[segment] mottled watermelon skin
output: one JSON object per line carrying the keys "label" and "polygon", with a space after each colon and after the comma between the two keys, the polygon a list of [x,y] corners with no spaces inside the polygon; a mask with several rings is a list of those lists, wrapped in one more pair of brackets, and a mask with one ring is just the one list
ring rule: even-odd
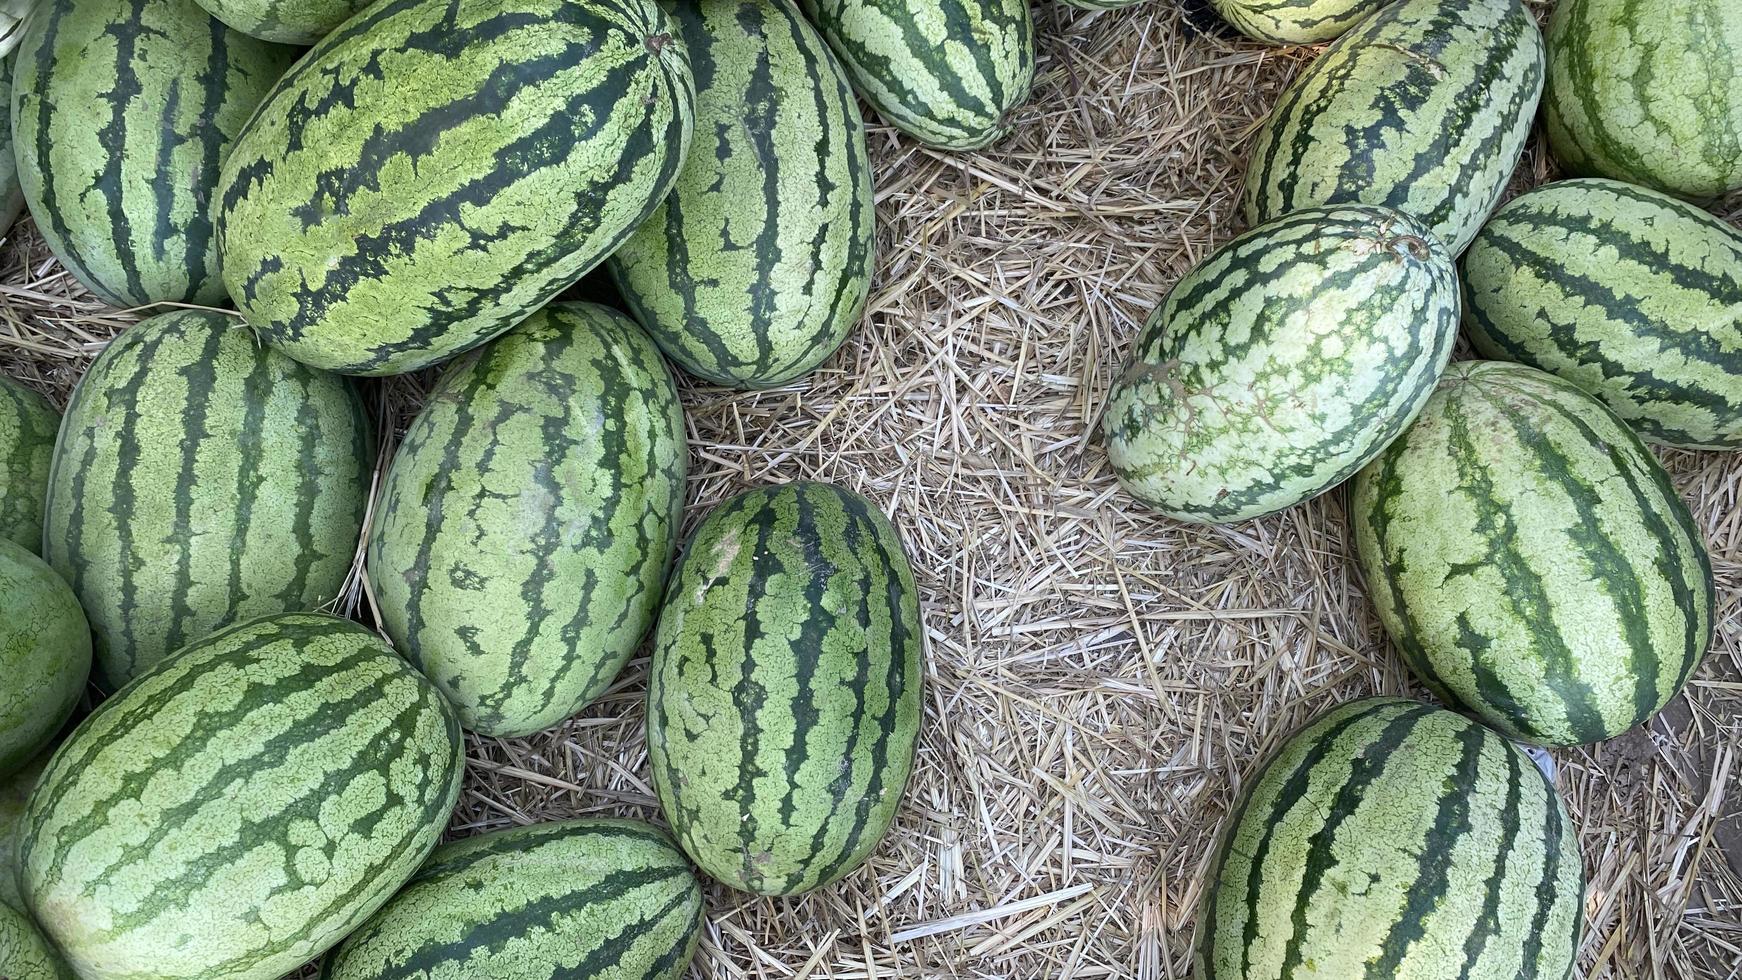
{"label": "mottled watermelon skin", "polygon": [[0,698],[0,779],[16,774],[49,743],[72,713],[90,675],[92,657],[90,628],[74,594],[62,579],[36,555],[11,541],[0,540],[0,675],[5,678],[4,696]]}
{"label": "mottled watermelon skin", "polygon": [[1102,428],[1109,462],[1122,484],[1137,500],[1175,519],[1203,523],[1236,522],[1272,513],[1323,493],[1352,475],[1407,427],[1434,389],[1458,335],[1458,283],[1453,261],[1424,226],[1389,208],[1335,206],[1297,211],[1236,238],[1181,280],[1152,315],[1108,398]]}
{"label": "mottled watermelon skin", "polygon": [[737,388],[767,388],[806,374],[835,351],[857,323],[866,299],[875,258],[873,190],[864,127],[851,87],[824,41],[788,0],[687,0],[667,5],[690,56],[697,85],[697,140],[673,191],[607,263],[628,307],[675,363],[701,379]]}
{"label": "mottled watermelon skin", "polygon": [[45,398],[11,379],[0,376],[0,538],[16,543],[34,552],[41,551],[44,501],[61,416]]}
{"label": "mottled watermelon skin", "polygon": [[369,4],[364,0],[196,0],[213,16],[236,30],[253,37],[284,44],[311,45]]}
{"label": "mottled watermelon skin", "polygon": [[155,316],[121,333],[92,363],[71,397],[51,470],[45,516],[43,556],[72,587],[90,619],[96,642],[96,680],[110,692],[181,646],[233,621],[271,613],[317,608],[337,597],[355,557],[375,462],[372,427],[358,395],[345,379],[309,368],[260,345],[239,322],[220,313],[187,310]]}
{"label": "mottled watermelon skin", "polygon": [[77,980],[70,968],[39,931],[26,914],[8,906],[0,906],[0,977],[9,980]]}
{"label": "mottled watermelon skin", "polygon": [[650,0],[386,0],[370,6],[329,34],[278,83],[240,137],[220,177],[219,237],[224,281],[242,313],[265,341],[303,362],[348,374],[383,375],[417,370],[479,345],[530,315],[618,247],[664,197],[680,171],[692,134],[694,88],[686,54],[669,18]]}
{"label": "mottled watermelon skin", "polygon": [[217,305],[226,302],[214,236],[214,193],[221,166],[243,124],[295,55],[294,50],[244,36],[214,19],[193,0],[42,0],[18,48],[10,102],[14,148],[22,190],[40,233],[65,268],[102,299],[123,308],[167,301]]}
{"label": "mottled watermelon skin", "polygon": [[404,890],[325,959],[320,980],[546,980],[570,977],[592,980],[679,980],[691,959],[701,932],[704,902],[701,888],[685,857],[660,830],[636,821],[595,819],[544,823],[486,834],[440,846]]}
{"label": "mottled watermelon skin", "polygon": [[1469,361],[1454,364],[1412,428],[1356,477],[1351,503],[1358,558],[1381,621],[1416,675],[1447,702],[1466,708],[1513,738],[1546,745],[1582,745],[1618,735],[1651,717],[1681,689],[1707,650],[1713,630],[1714,583],[1704,541],[1660,463],[1618,416],[1572,383],[1510,361]]}
{"label": "mottled watermelon skin", "polygon": [[1551,784],[1526,754],[1499,734],[1449,711],[1401,698],[1374,698],[1348,703],[1325,713],[1283,744],[1258,770],[1222,831],[1201,911],[1195,977],[1201,980],[1381,977],[1398,980],[1565,980],[1572,975],[1583,921],[1583,879],[1577,831]]}
{"label": "mottled watermelon skin", "polygon": [[749,491],[718,505],[694,532],[673,574],[655,635],[648,693],[648,746],[654,786],[680,846],[706,873],[735,888],[770,895],[797,894],[841,878],[861,863],[891,825],[912,768],[920,718],[923,631],[912,572],[895,530],[870,501],[836,486],[807,482]]}
{"label": "mottled watermelon skin", "polygon": [[84,980],[273,980],[336,944],[384,904],[434,848],[459,795],[464,751],[456,716],[441,694],[373,634],[352,622],[318,614],[294,613],[261,618],[212,635],[144,672],[134,683],[99,706],[56,752],[28,804],[20,845],[23,891],[34,915]]}
{"label": "mottled watermelon skin", "polygon": [[407,434],[388,474],[369,540],[368,571],[383,624],[398,649],[450,698],[468,731],[516,737],[546,729],[577,712],[609,686],[654,622],[682,511],[687,460],[682,410],[670,375],[652,341],[626,316],[600,306],[561,302],[548,307],[451,369]]}
{"label": "mottled watermelon skin", "polygon": [[1274,44],[1311,44],[1333,40],[1392,0],[1211,0],[1212,5],[1225,20],[1249,38]]}

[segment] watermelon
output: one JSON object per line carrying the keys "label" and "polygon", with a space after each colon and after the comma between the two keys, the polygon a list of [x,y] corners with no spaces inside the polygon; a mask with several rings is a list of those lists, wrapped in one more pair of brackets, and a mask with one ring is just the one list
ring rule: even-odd
{"label": "watermelon", "polygon": [[78,980],[70,969],[50,944],[46,941],[27,915],[10,907],[0,906],[0,980]]}
{"label": "watermelon", "polygon": [[981,148],[1009,132],[1015,111],[1029,98],[1036,62],[1034,28],[1028,0],[799,0],[803,9],[832,47],[856,90],[884,120],[928,146],[961,150]]}
{"label": "watermelon", "polygon": [[1362,203],[1392,207],[1425,222],[1453,255],[1460,254],[1498,202],[1525,146],[1542,87],[1544,46],[1534,20],[1517,0],[1397,0],[1355,26],[1300,74],[1286,90],[1259,133],[1245,181],[1243,207],[1248,223],[1257,224],[1299,208],[1330,203]]}
{"label": "watermelon", "polygon": [[1468,709],[1511,737],[1546,745],[1585,744],[1617,735],[1649,718],[1680,690],[1708,648],[1713,628],[1714,583],[1706,549],[1691,517],[1658,461],[1617,415],[1569,381],[1511,362],[1477,361],[1455,363],[1411,429],[1357,476],[1351,503],[1359,561],[1382,623],[1418,677],[1446,702]]}
{"label": "watermelon", "polygon": [[1485,356],[1519,361],[1551,372],[1595,394],[1648,441],[1691,448],[1742,449],[1742,232],[1701,210],[1659,192],[1604,179],[1579,179],[1544,185],[1509,202],[1483,228],[1464,257],[1465,320],[1473,345]]}
{"label": "watermelon", "polygon": [[853,93],[825,43],[787,0],[705,0],[670,4],[669,10],[692,60],[697,87],[697,130],[712,137],[688,157],[673,192],[607,262],[626,304],[671,359],[696,377],[737,388],[768,388],[806,373],[835,351],[856,323],[864,306],[874,262],[874,200],[863,124]]}
{"label": "watermelon", "polygon": [[247,37],[215,20],[193,0],[43,0],[19,45],[11,101],[14,148],[24,196],[41,234],[62,265],[88,288],[113,305],[128,306],[174,301],[213,305],[227,300],[218,273],[211,204],[219,168],[244,122],[294,56],[294,50]]}
{"label": "watermelon", "polygon": [[0,779],[0,904],[20,911],[26,908],[19,888],[16,847],[26,802],[50,756],[45,750],[8,777]]}
{"label": "watermelon", "polygon": [[1196,980],[1279,980],[1310,977],[1403,980],[1567,980],[1573,969],[1583,918],[1583,881],[1577,832],[1551,784],[1527,755],[1500,735],[1452,712],[1406,699],[1374,698],[1345,704],[1322,715],[1280,746],[1251,779],[1224,827],[1208,878],[1197,949]]}
{"label": "watermelon", "polygon": [[[0,125],[0,234],[11,228],[25,207],[23,192],[19,180],[11,125]],[[15,58],[0,57],[0,92],[11,92]]]}
{"label": "watermelon", "polygon": [[1108,10],[1121,9],[1137,5],[1145,0],[1060,0],[1065,5],[1087,10]]}
{"label": "watermelon", "polygon": [[260,346],[238,322],[219,313],[188,310],[154,316],[119,335],[91,365],[72,395],[52,465],[45,518],[44,557],[73,587],[95,631],[96,677],[111,692],[174,650],[227,623],[263,614],[313,608],[337,597],[355,556],[375,461],[371,427],[360,399],[345,379],[315,371]]}
{"label": "watermelon", "polygon": [[478,345],[530,315],[615,249],[653,209],[675,181],[691,136],[694,90],[685,49],[655,0],[381,0],[326,35],[274,88],[239,138],[219,180],[219,240],[224,280],[243,315],[267,342],[309,365],[351,374],[384,375],[416,370]]}
{"label": "watermelon", "polygon": [[1211,0],[1213,6],[1222,17],[1243,34],[1258,41],[1275,44],[1313,44],[1333,40],[1391,0]]}
{"label": "watermelon", "polygon": [[1742,187],[1742,5],[1733,0],[1665,0],[1646,4],[1635,0],[1559,0],[1547,32],[1548,75],[1544,106],[1545,131],[1555,159],[1574,174],[1610,177],[1696,199],[1711,198]]}
{"label": "watermelon", "polygon": [[365,0],[197,0],[205,9],[222,22],[240,32],[269,41],[297,45],[311,45],[368,4]]}
{"label": "watermelon", "polygon": [[408,879],[434,847],[459,795],[464,749],[456,716],[438,692],[372,633],[354,623],[321,614],[291,613],[260,618],[208,636],[153,667],[94,711],[56,752],[28,804],[19,845],[23,892],[38,921],[85,980],[272,980],[334,945],[376,911]]}
{"label": "watermelon", "polygon": [[1300,210],[1239,236],[1181,279],[1150,318],[1108,399],[1102,427],[1109,462],[1123,486],[1140,501],[1175,519],[1207,523],[1234,522],[1274,512],[1322,493],[1349,477],[1403,431],[1428,398],[1448,361],[1458,327],[1458,285],[1453,261],[1426,227],[1389,208],[1344,205]]}
{"label": "watermelon", "polygon": [[45,747],[72,714],[92,668],[91,630],[72,590],[46,563],[24,547],[0,538],[0,660],[0,675],[6,678],[5,697],[0,699],[0,779],[12,776]]}
{"label": "watermelon", "polygon": [[40,551],[42,540],[43,506],[60,420],[59,413],[41,395],[6,377],[0,375],[0,539],[16,543],[34,552]]}
{"label": "watermelon", "polygon": [[468,731],[518,737],[551,727],[597,698],[624,666],[654,620],[681,519],[687,461],[683,417],[673,382],[652,341],[624,315],[600,306],[560,302],[540,311],[492,344],[455,364],[409,430],[389,472],[369,539],[368,574],[385,629],[399,650],[450,698]]}
{"label": "watermelon", "polygon": [[655,790],[680,845],[704,871],[732,887],[768,895],[792,895],[837,880],[859,865],[891,824],[912,768],[920,718],[922,632],[915,581],[895,530],[869,500],[830,484],[803,482],[749,491],[716,506],[690,538],[668,588],[655,636],[648,692],[648,752]]}
{"label": "watermelon", "polygon": [[704,896],[685,858],[662,832],[636,821],[594,819],[547,823],[495,832],[440,846],[401,893],[325,959],[320,980],[546,980],[571,977],[589,980],[676,980],[684,974],[700,935]]}

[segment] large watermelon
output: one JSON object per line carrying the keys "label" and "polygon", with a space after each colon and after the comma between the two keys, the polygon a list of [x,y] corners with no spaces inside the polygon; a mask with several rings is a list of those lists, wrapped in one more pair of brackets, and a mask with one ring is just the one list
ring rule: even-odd
{"label": "large watermelon", "polygon": [[1109,397],[1102,427],[1110,464],[1124,486],[1141,501],[1176,519],[1200,522],[1232,522],[1271,513],[1315,496],[1345,480],[1402,432],[1433,390],[1456,342],[1459,290],[1453,261],[1425,227],[1390,209],[1347,205],[1297,211],[1236,238],[1182,279],[1154,312]]}
{"label": "large watermelon", "polygon": [[72,589],[44,562],[22,546],[0,538],[0,677],[4,677],[4,694],[0,698],[0,779],[12,776],[49,743],[70,716],[89,678],[92,663],[91,632]]}
{"label": "large watermelon", "polygon": [[1541,744],[1580,745],[1617,735],[1648,718],[1678,692],[1705,652],[1712,632],[1714,585],[1704,543],[1662,467],[1620,418],[1573,384],[1523,365],[1492,360],[1455,363],[1411,429],[1357,476],[1351,506],[1359,560],[1380,619],[1415,673],[1446,701],[1466,707],[1508,735]]}
{"label": "large watermelon", "polygon": [[1464,257],[1466,324],[1475,347],[1486,356],[1517,360],[1554,373],[1595,394],[1648,440],[1682,447],[1742,448],[1742,232],[1702,210],[1652,190],[1603,179],[1582,179],[1546,184],[1511,201],[1485,225]]}
{"label": "large watermelon", "polygon": [[41,550],[44,500],[60,421],[59,413],[41,395],[6,377],[0,375],[0,539],[12,541],[34,552]]}
{"label": "large watermelon", "polygon": [[1732,0],[1558,0],[1548,27],[1548,79],[1544,105],[1545,128],[1554,156],[1573,173],[1611,177],[1693,198],[1710,198],[1742,187],[1742,3]]}
{"label": "large watermelon", "polygon": [[26,914],[10,907],[0,906],[0,980],[77,980],[67,964],[42,935]]}
{"label": "large watermelon", "polygon": [[50,753],[45,750],[10,776],[0,780],[0,904],[20,910],[26,909],[20,890],[17,860],[17,842],[27,800],[48,761]]}
{"label": "large watermelon", "polygon": [[573,820],[500,831],[440,846],[401,893],[327,957],[319,977],[330,980],[673,980],[683,975],[700,935],[703,893],[686,859],[663,833],[645,824],[624,820]]}
{"label": "large watermelon", "polygon": [[860,865],[895,816],[912,767],[920,717],[922,629],[914,580],[898,534],[872,503],[828,483],[798,483],[742,493],[714,509],[690,538],[667,591],[653,648],[648,697],[648,748],[654,786],[679,842],[702,869],[727,885],[764,894],[794,894],[834,881]]}
{"label": "large watermelon", "polygon": [[1257,137],[1245,183],[1243,206],[1248,221],[1255,224],[1303,207],[1331,203],[1361,203],[1393,207],[1426,222],[1454,256],[1460,254],[1498,202],[1526,142],[1543,83],[1543,44],[1536,23],[1517,0],[1398,0],[1346,33],[1288,87]]}
{"label": "large watermelon", "polygon": [[1274,44],[1298,44],[1319,43],[1335,39],[1391,0],[1211,0],[1213,6],[1222,17],[1248,37]]}
{"label": "large watermelon", "polygon": [[96,634],[97,680],[110,691],[175,649],[227,623],[262,614],[313,608],[336,597],[354,559],[374,463],[372,430],[360,400],[345,379],[313,370],[258,345],[241,323],[218,313],[180,310],[150,318],[119,335],[92,364],[72,395],[53,464],[45,516],[44,557],[74,587]]}
{"label": "large watermelon", "polygon": [[672,193],[608,262],[627,306],[671,358],[690,373],[715,383],[746,388],[772,387],[809,371],[836,349],[856,323],[864,305],[874,260],[874,203],[863,123],[853,93],[825,43],[787,0],[688,0],[668,6],[693,64],[697,88],[697,151],[690,155]]}
{"label": "large watermelon", "polygon": [[368,571],[384,626],[401,652],[451,698],[465,728],[489,735],[520,736],[550,727],[584,707],[610,684],[653,623],[681,518],[687,462],[682,412],[672,380],[652,341],[623,315],[596,305],[558,303],[541,311],[450,371],[410,429],[387,478],[369,542]]}
{"label": "large watermelon", "polygon": [[1036,61],[1034,28],[1028,0],[798,0],[831,47],[860,95],[888,122],[925,144],[950,149],[971,149],[986,146],[1009,132],[1015,110],[1028,100]]}
{"label": "large watermelon", "polygon": [[615,249],[663,198],[678,174],[691,136],[694,93],[687,55],[655,0],[381,0],[330,33],[281,80],[239,138],[220,179],[219,237],[224,280],[240,310],[266,341],[308,364],[354,374],[389,375],[422,368],[495,337],[539,308]]}
{"label": "large watermelon", "polygon": [[303,45],[311,45],[368,4],[365,0],[196,0],[215,17],[237,30],[254,37],[281,43]]}
{"label": "large watermelon", "polygon": [[456,717],[441,695],[372,633],[350,622],[319,614],[292,613],[258,619],[212,635],[158,664],[99,707],[56,752],[29,802],[19,847],[24,893],[32,911],[84,980],[273,980],[336,943],[366,919],[411,876],[436,843],[459,795],[464,750]]}
{"label": "large watermelon", "polygon": [[242,35],[214,19],[193,0],[42,0],[18,49],[11,103],[14,148],[23,191],[40,232],[62,264],[81,282],[109,302],[126,307],[166,301],[218,304],[226,301],[214,243],[212,198],[222,163],[233,140],[268,89],[291,62],[295,51]]}
{"label": "large watermelon", "polygon": [[1254,776],[1223,829],[1200,917],[1196,980],[1284,980],[1290,978],[1417,980],[1566,980],[1572,973],[1583,917],[1583,878],[1576,830],[1550,784],[1525,753],[1496,733],[1449,711],[1405,699],[1373,697],[1326,712],[1282,745]]}

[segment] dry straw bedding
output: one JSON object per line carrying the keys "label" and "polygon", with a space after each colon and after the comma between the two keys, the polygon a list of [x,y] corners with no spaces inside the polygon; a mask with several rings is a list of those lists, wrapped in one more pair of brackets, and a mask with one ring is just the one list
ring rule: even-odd
{"label": "dry straw bedding", "polygon": [[[810,378],[754,395],[684,384],[692,451],[689,519],[743,487],[798,478],[833,480],[877,499],[902,528],[920,579],[929,634],[926,711],[916,774],[897,824],[865,868],[837,885],[798,899],[765,900],[712,888],[709,923],[693,975],[712,978],[1163,978],[1188,976],[1195,910],[1216,827],[1258,759],[1317,711],[1361,694],[1416,692],[1380,632],[1354,570],[1342,492],[1273,517],[1223,530],[1183,526],[1139,509],[1119,491],[1091,434],[1109,386],[1143,319],[1174,280],[1240,229],[1234,204],[1253,128],[1312,51],[1271,49],[1229,37],[1200,12],[1155,0],[1127,11],[1092,14],[1046,3],[1037,8],[1042,49],[1036,95],[1011,138],[980,154],[937,154],[873,125],[882,260],[867,319],[841,352]],[[1557,753],[1558,783],[1579,823],[1590,886],[1582,961],[1589,977],[1742,978],[1742,509],[1742,454],[1663,453],[1709,541],[1718,582],[1717,640],[1702,670],[1657,724],[1597,747]],[[581,814],[659,815],[645,768],[641,705],[645,660],[637,660],[602,701],[562,727],[525,740],[472,739],[466,790],[451,829],[456,835]],[[85,363],[134,317],[103,308],[57,267],[26,219],[0,254],[0,369],[63,401]],[[410,420],[429,376],[372,386],[387,431]],[[1553,175],[1534,146],[1520,170],[1519,187]]]}

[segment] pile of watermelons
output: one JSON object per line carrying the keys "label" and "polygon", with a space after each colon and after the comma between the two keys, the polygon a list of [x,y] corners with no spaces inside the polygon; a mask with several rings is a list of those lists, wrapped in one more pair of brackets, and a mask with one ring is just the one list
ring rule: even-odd
{"label": "pile of watermelons", "polygon": [[[0,977],[270,979],[320,955],[328,979],[675,977],[687,968],[705,911],[693,865],[731,887],[784,896],[836,881],[863,861],[899,807],[920,726],[922,623],[898,530],[858,494],[817,482],[756,488],[718,506],[675,558],[687,462],[684,419],[666,360],[715,384],[757,389],[793,380],[829,357],[861,315],[874,262],[872,178],[856,94],[921,142],[966,150],[997,140],[1028,93],[1036,57],[1027,0],[589,0],[41,0],[7,61],[17,191],[60,262],[110,303],[222,305],[160,313],[123,332],[89,367],[63,415],[16,383],[0,382],[0,840]],[[1133,498],[1181,521],[1235,522],[1289,507],[1351,479],[1355,542],[1380,617],[1418,678],[1460,713],[1384,698],[1333,709],[1287,743],[1245,789],[1206,886],[1198,973],[1206,977],[1567,977],[1583,919],[1578,838],[1550,782],[1515,743],[1582,745],[1636,726],[1678,692],[1710,642],[1714,588],[1703,540],[1644,440],[1717,450],[1742,445],[1742,234],[1690,203],[1742,188],[1742,6],[1726,0],[1560,0],[1545,40],[1519,0],[1215,0],[1230,24],[1278,44],[1336,41],[1284,94],[1256,143],[1244,195],[1251,228],[1177,284],[1145,329],[1103,415],[1108,459]],[[547,823],[435,847],[460,792],[463,730],[514,737],[558,725],[599,695],[651,632],[647,735],[652,779],[674,837],[630,820]],[[378,439],[350,376],[399,374],[451,362],[374,488]],[[1545,128],[1569,179],[1500,203],[1547,83]],[[340,592],[362,538],[369,600],[384,635],[316,611]],[[603,262],[629,311],[555,299]],[[107,697],[50,752],[90,678]],[[1485,360],[1448,365],[1460,322]]]}

